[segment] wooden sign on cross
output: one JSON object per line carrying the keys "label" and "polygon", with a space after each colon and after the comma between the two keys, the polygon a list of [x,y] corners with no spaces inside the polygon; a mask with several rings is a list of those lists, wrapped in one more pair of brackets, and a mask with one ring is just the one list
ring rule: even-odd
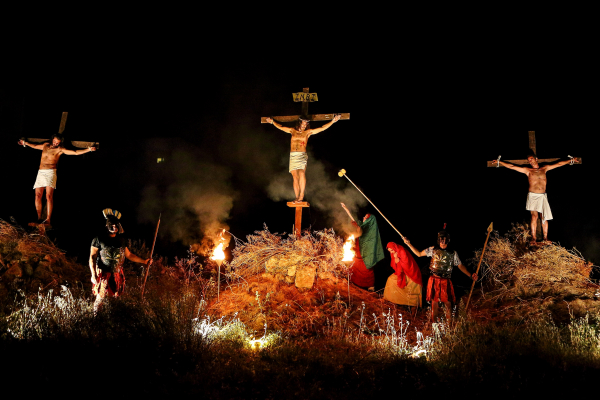
{"label": "wooden sign on cross", "polygon": [[[308,114],[308,103],[318,101],[317,93],[310,93],[308,88],[303,88],[303,92],[297,93],[293,93],[294,102],[302,102],[302,110],[301,115],[281,116],[265,117],[261,117],[261,123],[269,123],[266,119],[270,118],[278,122],[292,122],[297,121],[301,117],[310,121],[331,121],[337,114]],[[303,201],[301,202],[287,202],[288,207],[295,208],[295,218],[294,231],[295,235],[299,237],[301,234],[302,208],[309,207],[309,202]],[[350,120],[350,114],[348,113],[340,113],[340,120]]]}
{"label": "wooden sign on cross", "polygon": [[[529,135],[529,148],[537,157],[536,142],[535,135],[535,131],[528,131]],[[522,165],[529,164],[528,159],[522,159],[520,160],[501,160],[509,163],[517,165]],[[550,163],[555,162],[560,160],[560,158],[549,158],[547,159],[538,159],[538,163]],[[487,161],[487,167],[497,167],[498,163],[494,161]],[[581,164],[582,162],[581,157],[575,157],[573,160],[573,164]]]}
{"label": "wooden sign on cross", "polygon": [[[96,147],[97,151],[99,148],[99,142],[77,141],[71,141],[71,145],[75,147],[84,149],[90,147]],[[47,142],[50,142],[50,139],[38,138],[20,138],[24,141],[35,144],[39,144]],[[61,135],[65,128],[68,112],[63,112],[62,114],[61,121],[59,127],[58,133]]]}

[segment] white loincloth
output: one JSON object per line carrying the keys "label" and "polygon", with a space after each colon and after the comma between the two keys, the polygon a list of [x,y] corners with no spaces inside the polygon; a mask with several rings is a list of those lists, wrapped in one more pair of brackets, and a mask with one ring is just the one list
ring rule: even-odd
{"label": "white loincloth", "polygon": [[546,193],[535,193],[529,192],[527,198],[526,209],[530,211],[536,211],[542,214],[543,222],[553,219]]}
{"label": "white loincloth", "polygon": [[33,188],[35,189],[41,187],[51,187],[56,189],[57,174],[56,169],[39,169],[36,180]]}
{"label": "white loincloth", "polygon": [[305,169],[305,168],[307,164],[308,156],[306,152],[291,152],[290,155],[289,172],[293,171],[291,170]]}

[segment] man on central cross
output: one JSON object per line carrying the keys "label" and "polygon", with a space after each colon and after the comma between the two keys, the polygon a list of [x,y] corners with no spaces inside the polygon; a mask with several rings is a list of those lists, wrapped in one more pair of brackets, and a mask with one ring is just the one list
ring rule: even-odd
{"label": "man on central cross", "polygon": [[272,124],[279,129],[292,135],[291,140],[291,147],[289,167],[289,171],[292,175],[293,179],[293,185],[296,198],[292,203],[299,203],[303,202],[306,184],[306,178],[305,174],[308,157],[306,150],[307,141],[310,136],[321,132],[329,128],[331,125],[339,120],[341,116],[338,114],[329,122],[321,127],[313,129],[309,129],[309,120],[301,116],[295,128],[288,128],[276,122],[271,118],[267,118],[266,122]]}

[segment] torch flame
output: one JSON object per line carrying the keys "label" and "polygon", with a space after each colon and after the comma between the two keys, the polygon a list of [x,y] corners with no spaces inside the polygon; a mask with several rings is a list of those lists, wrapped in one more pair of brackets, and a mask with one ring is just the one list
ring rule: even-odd
{"label": "torch flame", "polygon": [[223,243],[221,243],[214,249],[212,257],[209,259],[214,260],[223,260],[225,259],[225,255],[223,249]]}
{"label": "torch flame", "polygon": [[224,241],[223,236],[225,229],[223,229],[223,230],[220,236],[221,236],[220,242],[217,246],[213,251],[213,253],[212,257],[210,257],[211,260],[215,260],[219,265],[222,263],[225,258],[225,255],[223,249],[224,245]]}
{"label": "torch flame", "polygon": [[354,242],[354,235],[351,235],[347,240],[343,246],[343,257],[342,261],[352,261],[354,258],[354,252],[352,249]]}

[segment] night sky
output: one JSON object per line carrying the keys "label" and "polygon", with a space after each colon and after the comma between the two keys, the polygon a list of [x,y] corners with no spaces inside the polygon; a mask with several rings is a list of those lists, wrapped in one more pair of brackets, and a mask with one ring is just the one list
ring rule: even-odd
{"label": "night sky", "polygon": [[[261,116],[299,114],[301,104],[292,102],[292,94],[308,86],[320,99],[308,107],[311,113],[351,113],[351,120],[336,123],[328,130],[309,139],[307,199],[313,206],[304,216],[303,225],[317,230],[333,227],[343,235],[344,223],[332,210],[339,201],[355,204],[358,217],[373,209],[353,197],[358,193],[337,172],[342,168],[386,216],[419,250],[431,245],[445,222],[463,263],[483,246],[490,221],[502,235],[514,224],[530,220],[526,210],[527,176],[504,168],[486,168],[487,159],[525,159],[528,142],[527,130],[535,130],[539,158],[582,156],[583,165],[561,167],[548,173],[548,197],[555,219],[551,221],[549,238],[568,248],[577,247],[586,258],[600,264],[600,237],[595,186],[600,168],[595,151],[597,125],[591,104],[579,99],[566,81],[543,84],[547,71],[532,69],[525,72],[514,66],[492,70],[472,65],[439,66],[422,60],[400,64],[391,56],[364,52],[345,60],[316,62],[302,68],[274,57],[207,62],[177,59],[155,63],[148,56],[121,60],[119,66],[83,62],[69,67],[61,77],[31,74],[2,82],[0,95],[1,167],[4,173],[0,219],[14,218],[23,226],[35,219],[33,186],[42,152],[16,145],[20,137],[48,137],[57,131],[62,111],[69,111],[65,139],[99,141],[101,150],[81,156],[60,156],[53,223],[57,245],[85,264],[92,238],[103,225],[102,209],[108,207],[122,211],[126,236],[151,242],[158,213],[163,215],[156,254],[185,256],[186,245],[200,241],[206,230],[225,225],[240,240],[266,224],[272,232],[291,232],[294,212],[280,199],[282,181],[293,198],[291,175],[287,171],[290,136],[260,121]],[[402,240],[377,214],[383,243]],[[156,157],[166,157],[166,163],[157,164]],[[322,206],[314,206],[317,196]]]}

